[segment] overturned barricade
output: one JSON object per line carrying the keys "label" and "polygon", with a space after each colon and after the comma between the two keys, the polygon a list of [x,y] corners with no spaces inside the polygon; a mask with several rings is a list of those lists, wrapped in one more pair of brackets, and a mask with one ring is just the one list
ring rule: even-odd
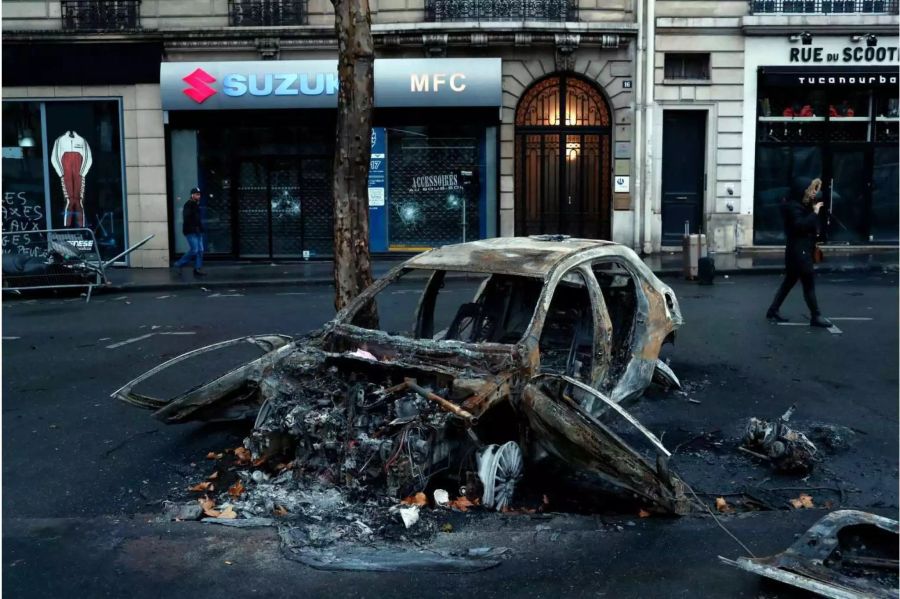
{"label": "overturned barricade", "polygon": [[[438,486],[455,489],[469,500],[497,509],[508,507],[524,467],[548,459],[594,475],[626,493],[652,512],[682,514],[690,508],[682,483],[667,467],[668,450],[619,404],[640,395],[655,380],[671,387],[679,384],[674,374],[658,359],[661,346],[672,339],[683,320],[673,291],[655,277],[632,250],[610,242],[545,237],[496,239],[444,247],[412,258],[366,290],[322,329],[296,341],[282,336],[252,337],[203,348],[173,360],[132,381],[113,395],[152,411],[167,424],[195,420],[256,418],[244,445],[256,461],[292,460],[292,478],[349,490],[377,488],[395,499]],[[245,340],[265,349],[265,355],[170,400],[151,397],[134,389],[149,376],[187,358]],[[615,432],[610,422],[624,423],[647,443],[657,459],[650,459]],[[412,315],[392,308],[391,299],[396,292],[419,294],[418,307]]]}

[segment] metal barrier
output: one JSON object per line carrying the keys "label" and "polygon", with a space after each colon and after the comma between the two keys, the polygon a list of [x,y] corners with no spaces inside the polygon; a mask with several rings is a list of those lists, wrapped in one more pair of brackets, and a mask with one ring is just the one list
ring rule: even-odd
{"label": "metal barrier", "polygon": [[71,228],[28,231],[24,232],[2,232],[2,287],[4,291],[17,291],[43,289],[86,288],[89,302],[93,288],[107,283],[105,264],[100,257],[93,231],[85,228]]}

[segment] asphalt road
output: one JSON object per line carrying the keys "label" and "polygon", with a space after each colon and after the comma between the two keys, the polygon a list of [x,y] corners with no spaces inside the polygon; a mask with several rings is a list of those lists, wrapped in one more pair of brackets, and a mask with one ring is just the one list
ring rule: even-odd
{"label": "asphalt road", "polygon": [[[562,515],[540,522],[524,516],[474,520],[455,537],[473,546],[502,545],[513,549],[499,568],[468,576],[322,573],[281,558],[274,532],[226,530],[197,523],[157,523],[162,500],[183,497],[185,486],[202,478],[206,452],[239,445],[245,429],[236,425],[162,425],[146,412],[110,399],[109,394],[126,381],[174,355],[205,344],[254,333],[302,333],[321,324],[333,314],[330,292],[321,288],[267,288],[97,296],[89,305],[73,297],[3,301],[3,582],[11,597],[149,596],[193,597],[217,594],[263,596],[388,596],[422,594],[445,596],[474,592],[486,597],[523,596],[722,597],[794,596],[790,591],[720,565],[715,555],[735,557],[743,552],[708,518],[635,519],[633,514],[593,516]],[[778,281],[772,276],[731,277],[709,288],[671,279],[687,322],[666,355],[685,386],[685,395],[653,392],[630,409],[671,448],[680,447],[671,465],[699,492],[718,495],[750,489],[780,508],[796,488],[809,487],[818,505],[848,506],[897,515],[898,288],[896,274],[835,274],[819,277],[819,301],[843,333],[767,324],[762,317]],[[849,448],[825,451],[823,465],[807,480],[776,475],[733,449],[748,416],[776,417],[794,402],[798,429],[835,424],[851,428]],[[725,517],[726,522],[759,556],[782,550],[825,510],[771,511]],[[174,372],[157,391],[184,390],[249,357],[249,352],[235,352]],[[805,310],[798,288],[782,310],[797,323]],[[415,295],[396,294],[391,310],[411,310]]]}

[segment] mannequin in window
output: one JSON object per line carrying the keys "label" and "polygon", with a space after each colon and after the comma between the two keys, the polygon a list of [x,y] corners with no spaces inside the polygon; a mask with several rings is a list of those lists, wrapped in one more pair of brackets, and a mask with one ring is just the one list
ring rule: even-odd
{"label": "mannequin in window", "polygon": [[85,139],[73,131],[68,131],[55,140],[51,154],[50,161],[56,173],[60,177],[63,194],[66,201],[64,216],[64,227],[85,227],[85,217],[83,203],[85,188],[85,178],[92,164],[91,150]]}

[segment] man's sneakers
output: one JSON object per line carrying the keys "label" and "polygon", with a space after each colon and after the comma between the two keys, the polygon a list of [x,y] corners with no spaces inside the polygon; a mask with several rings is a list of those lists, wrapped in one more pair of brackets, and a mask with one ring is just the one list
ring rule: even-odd
{"label": "man's sneakers", "polygon": [[769,310],[766,315],[766,317],[769,321],[777,323],[786,322],[790,320],[780,315],[778,311]]}
{"label": "man's sneakers", "polygon": [[198,269],[194,269],[193,273],[195,277],[203,277],[207,276],[207,273],[203,271]]}
{"label": "man's sneakers", "polygon": [[830,328],[834,325],[828,320],[820,315],[814,315],[810,320],[810,326],[815,327],[826,328]]}

